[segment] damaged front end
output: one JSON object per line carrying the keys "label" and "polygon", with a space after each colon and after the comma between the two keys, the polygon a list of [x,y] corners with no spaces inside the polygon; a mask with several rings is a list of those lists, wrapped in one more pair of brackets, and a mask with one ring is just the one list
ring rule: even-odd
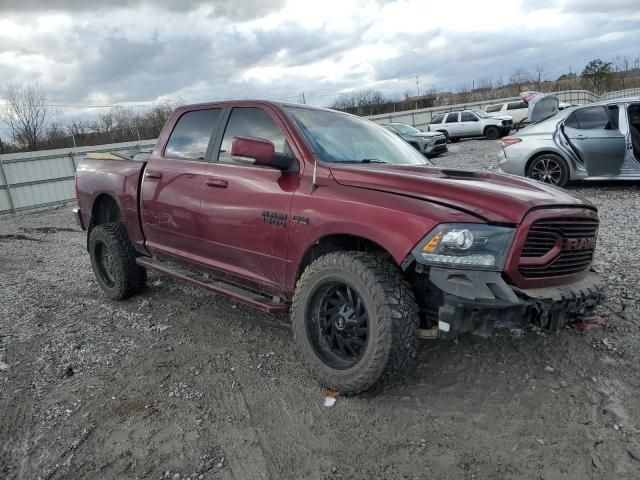
{"label": "damaged front end", "polygon": [[523,289],[507,284],[499,272],[463,270],[443,268],[426,268],[416,265],[416,276],[420,291],[424,293],[421,300],[423,307],[423,327],[428,328],[437,325],[441,336],[452,337],[466,333],[489,336],[499,329],[523,329],[530,324],[551,331],[557,331],[565,325],[591,314],[594,308],[603,302],[605,297],[604,284],[596,273],[590,271],[581,280],[560,286],[541,288]]}

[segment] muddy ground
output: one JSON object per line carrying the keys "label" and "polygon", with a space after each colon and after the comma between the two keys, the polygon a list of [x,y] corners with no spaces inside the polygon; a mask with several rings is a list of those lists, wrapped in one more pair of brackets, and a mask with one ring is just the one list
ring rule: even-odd
{"label": "muddy ground", "polygon": [[[68,209],[0,218],[0,479],[36,479],[204,478],[211,479],[424,479],[640,479],[640,339],[638,241],[640,230],[640,191],[637,184],[576,185],[571,189],[599,205],[602,221],[595,266],[609,281],[609,299],[599,312],[607,327],[586,331],[566,329],[555,335],[527,330],[523,336],[462,339],[458,342],[422,341],[417,373],[403,386],[349,398],[339,397],[333,408],[323,407],[324,392],[296,360],[286,316],[272,317],[153,273],[143,294],[124,302],[106,301],[93,278],[82,233],[76,229]],[[498,142],[472,140],[451,145],[451,153],[437,160],[440,165],[494,169]]]}

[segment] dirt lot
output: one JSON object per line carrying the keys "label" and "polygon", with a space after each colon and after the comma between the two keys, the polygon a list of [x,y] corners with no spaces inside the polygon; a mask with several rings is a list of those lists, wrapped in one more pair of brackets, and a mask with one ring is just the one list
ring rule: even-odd
{"label": "dirt lot", "polygon": [[[324,393],[296,360],[287,318],[269,316],[151,273],[145,293],[122,303],[105,300],[94,280],[81,231],[77,231],[68,209],[0,219],[0,478],[47,479],[123,478],[292,479],[388,478],[393,479],[614,479],[640,478],[640,367],[638,235],[640,231],[640,191],[637,184],[588,184],[571,188],[599,205],[602,220],[595,268],[609,280],[609,300],[600,311],[607,327],[586,331],[567,329],[555,335],[528,330],[524,335],[421,343],[418,372],[404,386],[350,398],[339,397],[334,408],[323,407]],[[471,140],[452,145],[450,154],[436,161],[439,165],[494,169],[498,142]]]}

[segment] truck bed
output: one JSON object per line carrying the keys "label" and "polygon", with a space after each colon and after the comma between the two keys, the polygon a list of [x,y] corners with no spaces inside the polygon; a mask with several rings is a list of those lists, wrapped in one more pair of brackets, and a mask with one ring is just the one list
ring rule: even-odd
{"label": "truck bed", "polygon": [[111,196],[117,203],[131,240],[135,247],[141,251],[146,251],[143,234],[140,221],[138,203],[142,177],[142,173],[146,165],[147,159],[142,156],[142,152],[137,151],[129,156],[121,153],[99,153],[87,155],[79,164],[76,171],[76,186],[78,205],[84,226],[88,226],[91,218],[91,208],[100,205],[99,196]]}

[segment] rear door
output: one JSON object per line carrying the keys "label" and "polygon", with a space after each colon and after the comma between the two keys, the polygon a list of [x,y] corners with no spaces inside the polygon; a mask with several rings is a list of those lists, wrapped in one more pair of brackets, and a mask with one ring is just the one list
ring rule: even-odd
{"label": "rear door", "polygon": [[293,155],[290,140],[276,112],[269,107],[236,107],[227,112],[224,133],[217,143],[218,155],[214,155],[214,162],[209,166],[202,206],[204,224],[203,231],[209,265],[223,272],[232,273],[236,280],[257,283],[275,292],[282,291],[286,275],[286,263],[291,204],[294,192],[300,179],[298,171],[285,172],[272,168],[241,163],[231,157],[231,145],[234,137],[239,136],[260,138],[273,142],[276,152]]}
{"label": "rear door", "polygon": [[626,148],[625,143],[625,137],[617,127],[617,123],[612,121],[607,106],[598,105],[577,109],[566,118],[563,125],[564,134],[584,162],[589,176],[619,176],[624,161]]}
{"label": "rear door", "polygon": [[154,153],[147,164],[142,181],[140,207],[142,224],[149,249],[156,255],[170,255],[189,259],[196,255],[203,255],[202,234],[202,223],[200,219],[201,200],[205,191],[205,179],[209,172],[208,151],[213,133],[217,131],[222,115],[222,109],[202,109],[186,112],[178,119],[163,151]]}
{"label": "rear door", "polygon": [[454,112],[446,115],[443,127],[448,131],[449,137],[459,137],[460,135],[459,112]]}

